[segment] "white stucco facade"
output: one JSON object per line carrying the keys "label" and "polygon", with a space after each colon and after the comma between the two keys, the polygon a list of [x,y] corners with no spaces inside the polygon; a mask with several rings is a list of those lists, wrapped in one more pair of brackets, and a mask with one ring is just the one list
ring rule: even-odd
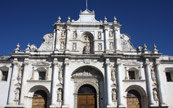
{"label": "white stucco facade", "polygon": [[[18,43],[17,47],[10,56],[0,56],[0,94],[0,108],[32,108],[34,94],[38,91],[44,91],[46,95],[46,108],[78,108],[79,101],[78,98],[80,88],[84,85],[91,85],[95,90],[95,108],[128,108],[127,101],[129,91],[135,91],[139,93],[140,101],[140,108],[173,108],[172,98],[173,92],[173,82],[168,79],[169,75],[173,79],[173,56],[165,56],[159,53],[155,44],[152,52],[148,50],[146,45],[137,47],[137,49],[133,47],[129,36],[120,32],[121,26],[114,17],[114,22],[107,22],[107,18],[105,16],[104,21],[97,21],[95,18],[95,13],[86,9],[85,11],[81,11],[78,20],[76,21],[69,18],[67,22],[61,22],[61,18],[59,17],[57,22],[53,25],[54,31],[53,33],[49,33],[43,36],[44,41],[38,49],[35,45],[27,45],[27,47],[24,51],[20,50],[20,46]],[[4,78],[4,72],[8,73],[6,81]]]}

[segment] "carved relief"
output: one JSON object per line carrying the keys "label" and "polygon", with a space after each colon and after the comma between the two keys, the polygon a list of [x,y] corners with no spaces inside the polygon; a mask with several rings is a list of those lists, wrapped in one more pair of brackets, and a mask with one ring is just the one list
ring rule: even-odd
{"label": "carved relief", "polygon": [[98,39],[101,39],[102,38],[101,33],[102,32],[98,32]]}
{"label": "carved relief", "polygon": [[37,50],[42,51],[48,51],[53,50],[53,34],[51,33],[44,35],[43,39],[44,41],[41,45],[39,49]]}
{"label": "carved relief", "polygon": [[123,52],[124,51],[136,51],[136,50],[133,46],[130,41],[130,37],[124,34],[123,34],[119,37],[121,37],[121,43]]}
{"label": "carved relief", "polygon": [[98,50],[101,51],[102,49],[102,43],[98,43]]}

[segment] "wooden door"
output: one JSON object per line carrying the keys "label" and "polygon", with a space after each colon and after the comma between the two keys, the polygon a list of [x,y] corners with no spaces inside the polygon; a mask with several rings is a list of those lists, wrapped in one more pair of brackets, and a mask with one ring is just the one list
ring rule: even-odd
{"label": "wooden door", "polygon": [[129,94],[127,98],[127,108],[140,108],[140,102],[138,98],[133,94]]}
{"label": "wooden door", "polygon": [[44,97],[38,94],[34,94],[34,96],[32,102],[32,108],[45,108],[45,104],[46,104]]}
{"label": "wooden door", "polygon": [[78,94],[78,108],[95,108],[95,94]]}

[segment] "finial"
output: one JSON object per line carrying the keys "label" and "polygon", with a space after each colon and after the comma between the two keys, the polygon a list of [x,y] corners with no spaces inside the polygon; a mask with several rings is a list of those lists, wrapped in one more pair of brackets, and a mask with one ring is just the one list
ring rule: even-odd
{"label": "finial", "polygon": [[68,17],[67,20],[68,18],[67,22],[70,22],[70,19],[72,18]]}
{"label": "finial", "polygon": [[14,51],[16,54],[18,52],[20,47],[19,42],[16,46],[16,49]]}
{"label": "finial", "polygon": [[30,43],[28,43],[26,50],[28,51],[30,48]]}
{"label": "finial", "polygon": [[58,20],[57,22],[60,23],[61,21],[61,17],[59,15]]}
{"label": "finial", "polygon": [[156,45],[154,43],[153,48],[154,48],[153,51],[154,54],[158,54],[158,50]]}
{"label": "finial", "polygon": [[104,19],[104,23],[107,23],[107,17],[105,15]]}
{"label": "finial", "polygon": [[114,15],[114,23],[117,23],[117,19]]}
{"label": "finial", "polygon": [[147,46],[145,43],[143,49],[144,47],[144,53],[148,53]]}

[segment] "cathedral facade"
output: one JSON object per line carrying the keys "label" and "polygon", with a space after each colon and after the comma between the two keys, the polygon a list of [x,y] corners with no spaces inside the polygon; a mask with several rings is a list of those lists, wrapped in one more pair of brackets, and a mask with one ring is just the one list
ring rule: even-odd
{"label": "cathedral facade", "polygon": [[8,56],[0,56],[0,103],[0,108],[169,108],[173,108],[172,98],[173,92],[173,56],[165,56],[159,53],[156,45],[153,46],[153,51],[149,51],[146,45],[135,48],[133,46],[128,35],[120,33],[121,24],[117,22],[116,16],[114,17],[113,22],[107,22],[107,18],[105,16],[104,21],[96,21],[94,12],[87,9],[85,11],[81,11],[78,20],[71,20],[69,16],[66,22],[61,22],[60,16],[53,26],[55,32],[49,33],[43,36],[43,42],[39,48],[34,45],[28,44],[25,50],[20,50],[20,45],[17,44],[16,48],[12,54]]}

